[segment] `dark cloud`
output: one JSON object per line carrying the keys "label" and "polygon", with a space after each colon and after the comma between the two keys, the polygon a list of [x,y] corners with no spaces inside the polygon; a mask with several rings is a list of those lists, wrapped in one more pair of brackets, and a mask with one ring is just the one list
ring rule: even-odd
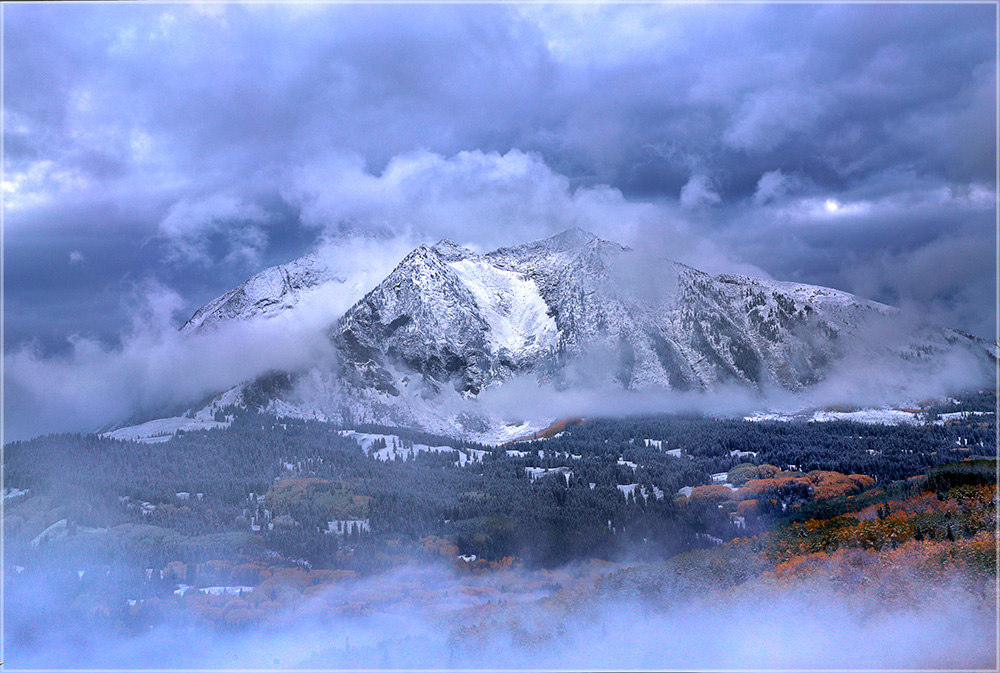
{"label": "dark cloud", "polygon": [[[180,292],[188,310],[246,278],[261,265],[288,260],[340,231],[361,229],[431,238],[444,235],[483,247],[588,222],[603,235],[626,242],[683,231],[689,261],[718,269],[747,265],[779,278],[831,285],[886,301],[911,302],[972,331],[992,337],[994,266],[987,253],[995,216],[995,16],[989,5],[556,6],[20,4],[6,8],[6,220],[8,251],[8,343],[39,337],[47,346],[79,331],[113,341],[127,319],[114,298],[129,283],[153,279]],[[952,253],[967,262],[943,279],[927,270],[956,267]],[[76,250],[87,264],[65,263]]]}

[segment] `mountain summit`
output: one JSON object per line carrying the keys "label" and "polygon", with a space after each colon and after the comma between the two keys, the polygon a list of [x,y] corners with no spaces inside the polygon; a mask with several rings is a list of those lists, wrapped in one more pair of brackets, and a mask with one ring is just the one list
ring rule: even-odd
{"label": "mountain summit", "polygon": [[[709,391],[728,384],[759,390],[777,388],[798,392],[820,382],[846,357],[888,360],[903,365],[933,360],[957,348],[988,364],[985,343],[956,331],[927,325],[902,329],[897,309],[830,288],[725,274],[714,276],[666,259],[649,259],[630,249],[576,228],[546,239],[480,254],[447,240],[415,249],[383,280],[332,323],[327,333],[340,355],[338,371],[294,372],[287,386],[257,402],[278,411],[342,420],[418,425],[432,430],[467,431],[468,414],[454,412],[451,401],[470,400],[517,377],[527,376],[557,390],[646,390]],[[200,329],[210,320],[246,319],[295,309],[298,293],[322,283],[345,281],[325,275],[319,260],[309,257],[265,271],[198,311],[183,329]],[[238,389],[225,399],[243,399]]]}
{"label": "mountain summit", "polygon": [[231,320],[247,320],[259,317],[271,317],[296,306],[304,293],[323,284],[331,282],[344,283],[345,279],[333,272],[314,252],[285,264],[268,268],[252,277],[234,289],[213,300],[198,310],[181,328],[181,332],[193,332],[215,328],[218,324]]}

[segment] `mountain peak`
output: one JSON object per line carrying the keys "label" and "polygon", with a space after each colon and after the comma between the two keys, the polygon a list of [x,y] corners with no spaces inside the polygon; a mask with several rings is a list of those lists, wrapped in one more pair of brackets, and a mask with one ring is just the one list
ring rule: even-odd
{"label": "mountain peak", "polygon": [[[492,412],[453,415],[456,404],[523,375],[559,389],[700,391],[736,384],[762,390],[775,385],[795,393],[820,382],[846,357],[872,359],[891,367],[914,363],[919,366],[945,355],[970,353],[972,365],[992,372],[997,346],[973,341],[961,334],[927,328],[901,343],[873,340],[868,330],[896,314],[890,309],[829,288],[727,275],[713,276],[674,263],[664,276],[644,274],[629,249],[575,227],[551,237],[481,255],[447,239],[412,250],[386,278],[337,319],[327,332],[339,354],[337,371],[318,374],[316,391],[307,386],[286,399],[275,394],[273,404],[301,405],[302,413],[340,419],[475,432],[491,427]],[[295,309],[300,297],[322,283],[341,280],[308,258],[265,271],[198,312],[187,329],[197,329],[200,322],[250,318]]]}
{"label": "mountain peak", "polygon": [[346,279],[341,277],[315,252],[289,262],[264,269],[251,277],[239,286],[216,298],[201,308],[180,328],[180,332],[192,332],[217,328],[220,323],[235,319],[245,320],[261,316],[270,317],[296,305],[303,294],[320,285],[331,282],[345,283]]}
{"label": "mountain peak", "polygon": [[595,242],[602,243],[607,243],[593,234],[575,226],[551,237],[511,247],[500,248],[487,254],[485,257],[500,261],[505,264],[521,265],[525,260],[541,258],[558,258],[566,254],[575,255],[578,251],[582,251]]}
{"label": "mountain peak", "polygon": [[562,248],[583,247],[592,241],[599,239],[595,235],[579,227],[573,227],[544,240]]}
{"label": "mountain peak", "polygon": [[472,254],[470,250],[459,245],[447,238],[443,238],[430,248],[438,253],[441,257],[448,261],[455,261],[466,258]]}

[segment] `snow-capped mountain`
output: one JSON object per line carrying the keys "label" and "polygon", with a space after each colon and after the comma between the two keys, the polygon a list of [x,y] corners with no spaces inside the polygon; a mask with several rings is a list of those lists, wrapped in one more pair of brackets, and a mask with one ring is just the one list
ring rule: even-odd
{"label": "snow-capped mountain", "polygon": [[[259,383],[230,390],[223,399],[283,413],[341,420],[417,425],[430,430],[475,434],[493,423],[488,410],[469,414],[467,402],[523,374],[557,390],[588,389],[706,391],[732,384],[754,390],[778,387],[795,393],[821,381],[844,358],[912,363],[933,360],[958,347],[989,364],[988,344],[963,333],[929,325],[903,326],[897,309],[830,288],[728,275],[711,275],[666,259],[649,260],[628,248],[576,229],[542,240],[481,255],[447,240],[412,250],[387,277],[338,318],[331,317],[329,335],[341,356],[338,370],[297,372],[268,381],[263,395]],[[223,320],[244,319],[295,309],[299,295],[320,284],[338,280],[312,256],[267,270],[198,311],[183,329],[200,329]]]}
{"label": "snow-capped mountain", "polygon": [[297,306],[305,293],[327,283],[344,284],[345,280],[317,255],[313,253],[287,263],[265,269],[232,290],[213,300],[198,310],[181,328],[181,332],[193,332],[215,328],[221,323],[231,320],[248,320],[259,317],[272,317]]}
{"label": "snow-capped mountain", "polygon": [[654,387],[683,390],[710,388],[722,382],[739,381],[753,386],[772,381],[793,390],[820,379],[825,365],[842,353],[844,338],[855,334],[871,317],[892,315],[895,309],[833,290],[732,276],[713,276],[667,260],[646,264],[627,248],[574,229],[547,240],[479,255],[446,241],[416,249],[379,286],[351,308],[332,330],[347,364],[361,380],[391,395],[401,381],[390,369],[418,375],[432,387],[450,386],[467,395],[476,395],[484,388],[528,370],[565,387],[578,383],[615,385],[631,389]]}

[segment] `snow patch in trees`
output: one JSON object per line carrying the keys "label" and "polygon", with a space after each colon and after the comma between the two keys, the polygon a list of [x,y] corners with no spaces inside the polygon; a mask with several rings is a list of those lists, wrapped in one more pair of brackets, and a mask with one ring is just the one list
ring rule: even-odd
{"label": "snow patch in trees", "polygon": [[396,435],[364,433],[349,431],[341,431],[341,435],[355,439],[363,451],[374,459],[384,462],[392,460],[411,460],[418,454],[424,452],[459,452],[459,464],[463,465],[467,462],[481,462],[483,456],[487,452],[479,450],[464,449],[460,450],[448,445],[434,446],[410,442]]}
{"label": "snow patch in trees", "polygon": [[530,481],[533,482],[550,474],[554,474],[558,473],[564,475],[568,487],[573,472],[567,467],[541,468],[539,467],[526,467],[525,469]]}

